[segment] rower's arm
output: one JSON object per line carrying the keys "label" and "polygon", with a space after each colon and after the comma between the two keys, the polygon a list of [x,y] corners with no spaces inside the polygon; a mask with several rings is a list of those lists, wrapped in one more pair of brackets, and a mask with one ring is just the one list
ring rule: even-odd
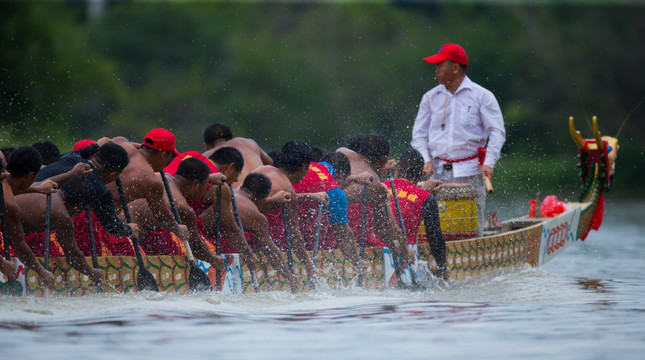
{"label": "rower's arm", "polygon": [[[76,177],[85,175],[90,174],[93,170],[89,163],[79,162],[70,170],[64,173],[50,177],[47,179],[55,182],[58,186],[62,186],[66,182]],[[39,183],[34,183],[31,187],[36,187]]]}
{"label": "rower's arm", "polygon": [[310,193],[298,193],[297,196],[297,200],[300,201],[311,201],[315,202],[319,204],[328,205],[329,203],[329,197],[327,193],[328,192],[323,191],[322,192]]}
{"label": "rower's arm", "polygon": [[150,181],[141,185],[141,186],[145,186],[150,190],[147,192],[146,199],[148,205],[162,228],[166,229],[171,232],[182,238],[182,231],[179,225],[175,219],[168,201],[163,197],[167,196],[162,183],[157,181]]}
{"label": "rower's arm", "polygon": [[368,187],[368,201],[372,209],[374,229],[376,233],[379,237],[392,252],[398,254],[407,250],[406,241],[403,237],[402,233],[393,215],[389,197],[389,190],[382,182],[378,182]]}
{"label": "rower's arm", "polygon": [[132,229],[118,217],[115,211],[114,200],[111,192],[107,188],[103,187],[103,189],[99,188],[102,193],[96,200],[91,203],[91,206],[103,227],[109,233],[114,236],[132,236]]}
{"label": "rower's arm", "polygon": [[288,220],[287,224],[291,233],[291,245],[296,255],[304,265],[310,278],[317,275],[313,262],[306,249],[304,238],[299,228],[300,221],[297,203],[293,202],[287,205]]}
{"label": "rower's arm", "polygon": [[258,260],[253,251],[246,240],[245,236],[242,232],[237,223],[233,212],[231,191],[228,186],[221,186],[221,211],[220,215],[222,228],[222,233],[226,238],[228,243],[241,253],[250,266],[254,266]]}
{"label": "rower's arm", "polygon": [[260,155],[263,165],[274,165],[273,159],[265,152],[262,150],[260,150]]}
{"label": "rower's arm", "polygon": [[183,224],[186,225],[190,234],[188,240],[193,255],[197,258],[206,261],[217,268],[222,259],[212,252],[210,250],[200,235],[197,229],[197,224],[196,215],[193,209],[187,204],[181,203],[177,205],[179,214]]}
{"label": "rower's arm", "polygon": [[49,194],[56,192],[59,186],[56,182],[50,179],[48,179],[38,182],[34,182],[29,188],[19,191],[14,192],[15,195],[30,193],[34,193]]}
{"label": "rower's arm", "polygon": [[5,204],[6,212],[7,234],[10,245],[14,250],[18,258],[28,267],[40,272],[45,271],[41,264],[37,260],[30,248],[26,243],[24,239],[25,237],[24,230],[21,223],[19,208],[14,204]]}
{"label": "rower's arm", "polygon": [[292,282],[293,274],[291,274],[287,265],[283,258],[279,249],[272,239],[268,230],[268,222],[265,216],[257,210],[240,208],[240,213],[244,228],[255,235],[257,241],[270,264],[276,270],[285,278]]}
{"label": "rower's arm", "polygon": [[374,178],[374,174],[368,171],[364,171],[364,172],[357,174],[347,176],[346,181],[347,185],[354,184],[368,184],[372,183],[375,179]]}
{"label": "rower's arm", "polygon": [[284,190],[280,190],[273,195],[263,199],[257,200],[256,205],[263,214],[267,214],[274,210],[278,207],[285,203],[291,202],[293,194],[289,192]]}

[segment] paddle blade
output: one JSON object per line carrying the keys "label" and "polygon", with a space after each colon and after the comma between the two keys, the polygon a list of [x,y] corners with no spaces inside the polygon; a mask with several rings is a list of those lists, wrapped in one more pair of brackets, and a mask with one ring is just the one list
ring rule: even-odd
{"label": "paddle blade", "polygon": [[188,281],[189,287],[191,291],[211,291],[213,290],[211,281],[206,274],[202,269],[198,268],[194,262],[190,262],[189,274]]}
{"label": "paddle blade", "polygon": [[98,283],[96,289],[98,293],[120,293],[120,291],[116,289],[113,285],[105,281],[100,281],[102,282]]}
{"label": "paddle blade", "polygon": [[23,294],[23,289],[24,291],[22,284],[18,281],[12,279],[8,279],[5,283],[0,283],[0,289],[3,296],[19,296]]}
{"label": "paddle blade", "polygon": [[159,290],[156,282],[153,275],[144,267],[140,267],[139,271],[137,275],[137,291],[141,291],[145,290],[158,292]]}

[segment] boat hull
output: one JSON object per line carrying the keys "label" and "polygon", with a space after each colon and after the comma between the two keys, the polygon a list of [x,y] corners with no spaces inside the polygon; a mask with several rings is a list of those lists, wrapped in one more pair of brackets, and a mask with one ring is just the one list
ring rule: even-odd
{"label": "boat hull", "polygon": [[[450,277],[454,280],[462,280],[521,265],[541,266],[575,242],[586,232],[591,223],[595,202],[573,204],[568,211],[553,218],[545,219],[520,218],[503,223],[509,230],[494,235],[447,242],[447,264],[451,271]],[[55,280],[53,290],[47,290],[41,286],[36,272],[28,268],[18,280],[24,288],[23,294],[37,296],[52,294],[67,296],[82,296],[100,291],[86,276],[71,268],[64,258],[52,258],[51,265]],[[161,291],[181,293],[187,293],[190,289],[187,281],[189,268],[185,256],[146,256],[144,262],[156,280]],[[320,251],[314,261],[327,288],[338,289],[357,286],[358,274],[351,262],[338,250]],[[98,265],[106,274],[106,280],[118,292],[136,292],[136,275],[139,269],[136,258],[125,256],[98,257]],[[363,285],[368,288],[382,288],[392,285],[392,281],[386,276],[389,263],[384,261],[384,248],[366,248],[365,259],[368,264],[368,272]],[[249,268],[236,256],[227,256],[228,264],[224,291],[232,293],[254,292],[253,282]],[[261,291],[291,291],[288,283],[271,268],[265,258],[260,256],[260,264],[256,269],[255,274]],[[430,270],[436,266],[427,243],[420,242],[418,246],[420,264]],[[215,272],[208,264],[198,261],[199,268],[206,272],[215,284]],[[306,279],[305,268],[294,258],[294,273],[302,278]],[[310,284],[305,280],[302,290],[310,290]],[[0,284],[6,288],[6,277]]]}

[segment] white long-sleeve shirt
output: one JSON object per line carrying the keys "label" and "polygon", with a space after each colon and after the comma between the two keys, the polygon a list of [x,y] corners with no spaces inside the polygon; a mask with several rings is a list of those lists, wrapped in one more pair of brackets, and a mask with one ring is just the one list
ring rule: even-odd
{"label": "white long-sleeve shirt", "polygon": [[[486,146],[487,150],[484,164],[493,168],[500,157],[501,149],[505,141],[505,129],[501,112],[499,105],[493,94],[489,91],[465,77],[455,94],[451,94],[444,85],[438,85],[423,95],[413,129],[411,146],[420,152],[426,162],[432,161],[437,172],[441,173],[441,167],[445,162],[437,158],[453,160],[464,159],[477,154],[478,148]],[[455,177],[471,176],[479,173],[479,163],[477,158],[470,160],[453,163],[453,173]]]}

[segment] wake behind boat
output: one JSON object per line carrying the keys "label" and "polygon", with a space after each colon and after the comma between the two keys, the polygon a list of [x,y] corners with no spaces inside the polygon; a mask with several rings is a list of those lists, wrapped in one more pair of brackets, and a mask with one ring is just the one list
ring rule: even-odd
{"label": "wake behind boat", "polygon": [[[526,264],[538,267],[549,261],[575,242],[586,238],[590,230],[598,230],[602,222],[604,207],[603,193],[610,189],[613,180],[614,164],[618,149],[617,138],[601,137],[595,116],[593,120],[594,139],[583,139],[576,129],[572,118],[568,119],[570,131],[579,149],[579,162],[582,190],[578,202],[566,203],[566,211],[551,217],[527,216],[500,222],[492,221],[481,237],[476,237],[477,213],[471,188],[456,184],[448,185],[438,193],[442,234],[447,241],[446,259],[451,279],[460,280]],[[360,278],[356,269],[340,250],[320,250],[312,257],[321,275],[320,282],[331,288],[362,286],[369,288],[379,288],[414,284],[436,266],[425,237],[424,229],[420,228],[417,236],[418,244],[415,248],[420,259],[428,259],[406,267],[398,276],[388,248],[370,247],[364,249],[364,258],[368,265],[367,276]],[[9,281],[3,274],[0,284],[3,294],[19,294],[37,296],[52,294],[78,296],[96,292],[100,289],[86,276],[71,267],[64,258],[51,258],[51,270],[55,278],[53,291],[43,288],[35,271],[26,268],[15,257],[14,260],[20,267],[15,281]],[[260,261],[253,274],[238,254],[226,254],[227,272],[219,274],[207,263],[197,260],[197,266],[206,273],[214,288],[220,282],[224,292],[241,293],[257,291],[290,290],[289,285],[268,263],[267,259],[259,255]],[[191,290],[189,283],[190,262],[183,256],[146,256],[143,261],[147,270],[153,275],[161,291],[185,293]],[[98,267],[106,272],[106,281],[118,292],[137,291],[136,279],[141,269],[136,257],[122,256],[97,257]],[[304,266],[294,259],[293,270],[298,277],[306,278]],[[313,287],[305,280],[300,290],[304,291]]]}

